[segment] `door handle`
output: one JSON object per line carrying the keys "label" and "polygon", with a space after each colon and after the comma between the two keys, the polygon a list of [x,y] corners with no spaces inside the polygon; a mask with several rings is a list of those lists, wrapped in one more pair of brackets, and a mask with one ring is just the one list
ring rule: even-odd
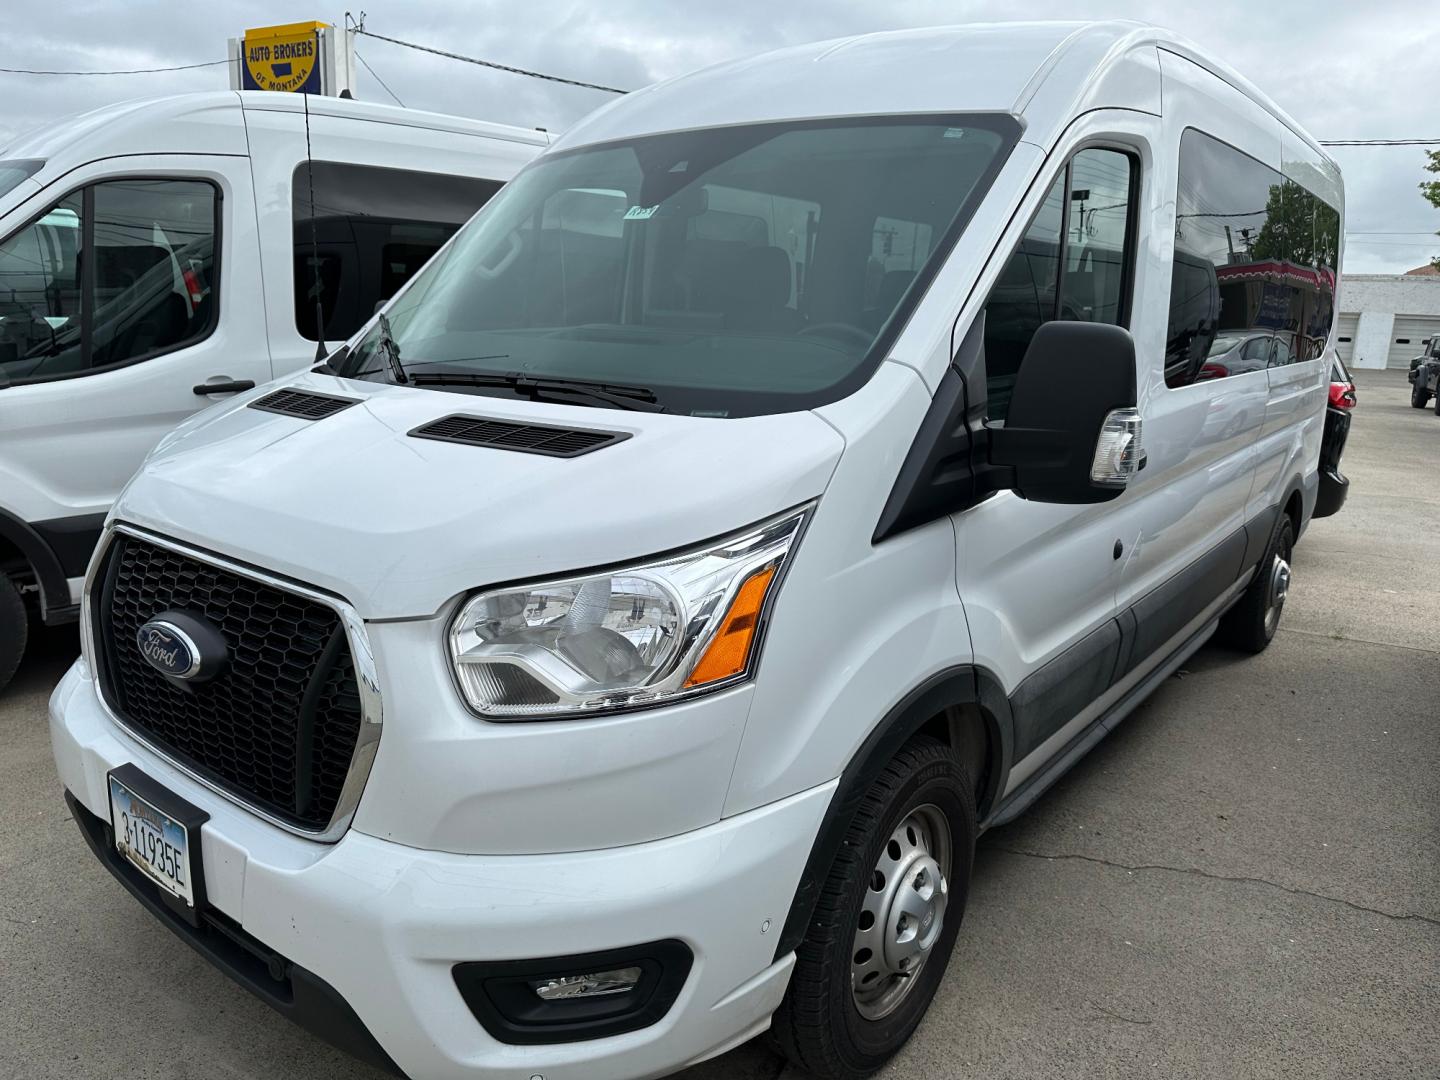
{"label": "door handle", "polygon": [[196,385],[192,389],[194,394],[198,396],[205,396],[223,393],[236,393],[252,389],[256,386],[253,380],[230,380],[226,379],[208,382]]}

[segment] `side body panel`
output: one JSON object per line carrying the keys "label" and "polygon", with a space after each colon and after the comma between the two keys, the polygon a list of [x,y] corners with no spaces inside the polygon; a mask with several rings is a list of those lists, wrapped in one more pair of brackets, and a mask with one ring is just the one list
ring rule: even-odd
{"label": "side body panel", "polygon": [[[1256,478],[1249,503],[1252,515],[1282,502],[1298,480],[1303,495],[1302,528],[1314,511],[1319,483],[1319,462],[1324,433],[1330,368],[1329,351],[1337,337],[1339,314],[1332,304],[1332,319],[1326,344],[1315,360],[1269,370],[1270,392],[1264,433],[1259,448]],[[1297,182],[1339,211],[1338,233],[1339,246],[1335,253],[1336,280],[1333,295],[1338,295],[1339,272],[1344,246],[1345,205],[1343,185],[1337,167],[1288,129],[1282,129],[1282,174]]]}
{"label": "side body panel", "polygon": [[217,378],[262,382],[271,377],[264,344],[259,272],[259,253],[247,158],[239,157],[168,155],[109,159],[81,167],[14,208],[0,223],[0,236],[8,236],[67,193],[94,182],[125,178],[197,178],[215,183],[220,193],[218,318],[211,334],[197,343],[154,358],[100,372],[44,382],[14,384],[0,389],[0,507],[29,523],[104,514],[145,455],[170,428],[214,400],[192,392],[196,385]]}
{"label": "side body panel", "polygon": [[1188,60],[1163,51],[1160,60],[1166,77],[1164,133],[1156,154],[1145,269],[1137,291],[1135,324],[1140,398],[1148,463],[1117,504],[1116,521],[1126,552],[1118,599],[1121,612],[1136,604],[1136,618],[1156,618],[1165,624],[1140,635],[1140,640],[1164,641],[1169,624],[1184,625],[1210,603],[1224,583],[1240,575],[1244,542],[1234,549],[1233,538],[1243,531],[1255,468],[1256,444],[1266,417],[1269,385],[1266,370],[1200,381],[1173,390],[1165,384],[1164,367],[1177,218],[1176,200],[1181,137],[1187,128],[1196,128],[1274,169],[1280,164],[1280,122],[1228,84]]}
{"label": "side body panel", "polygon": [[845,449],[790,566],[772,615],[748,719],[725,806],[727,817],[836,778],[846,767],[877,723],[911,690],[932,675],[970,660],[970,639],[954,578],[954,532],[944,517],[875,546],[870,539],[895,476],[931,399],[914,370],[896,363],[884,363],[862,391],[816,412],[845,438]]}
{"label": "side body panel", "polygon": [[[1122,564],[1116,557],[1117,519],[1130,496],[1090,506],[1031,503],[1002,491],[953,517],[957,535],[957,575],[972,633],[976,666],[992,673],[1011,700],[1015,737],[1012,785],[1030,773],[1056,748],[1053,738],[1063,729],[1069,731],[1085,707],[1111,686],[1122,641],[1114,617]],[[1153,161],[1161,123],[1154,114],[1131,110],[1100,110],[1084,114],[1065,130],[998,248],[977,292],[976,315],[989,291],[993,274],[1016,247],[1037,207],[1074,152],[1090,145],[1125,150],[1138,160],[1137,262],[1131,325],[1146,322],[1147,283],[1154,274],[1146,255],[1154,243],[1153,214],[1149,212],[1154,196]],[[983,393],[983,386],[974,386],[970,394]]]}

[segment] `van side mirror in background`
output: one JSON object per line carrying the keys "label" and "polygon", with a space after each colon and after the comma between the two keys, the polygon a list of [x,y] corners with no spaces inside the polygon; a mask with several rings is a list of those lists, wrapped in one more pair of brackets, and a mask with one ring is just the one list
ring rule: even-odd
{"label": "van side mirror in background", "polygon": [[1128,330],[1107,324],[1055,320],[1038,327],[1017,373],[1004,425],[988,425],[990,463],[1013,472],[1012,490],[1029,501],[1073,504],[1103,502],[1117,497],[1144,463],[1137,399],[1134,341]]}

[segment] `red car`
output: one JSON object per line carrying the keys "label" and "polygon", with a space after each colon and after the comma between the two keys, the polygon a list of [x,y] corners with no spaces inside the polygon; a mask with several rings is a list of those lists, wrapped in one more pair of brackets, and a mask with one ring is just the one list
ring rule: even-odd
{"label": "red car", "polygon": [[1350,428],[1353,410],[1358,401],[1354,381],[1339,356],[1331,352],[1331,376],[1319,464],[1320,482],[1314,517],[1331,516],[1340,510],[1348,495],[1349,481],[1339,470],[1340,459]]}

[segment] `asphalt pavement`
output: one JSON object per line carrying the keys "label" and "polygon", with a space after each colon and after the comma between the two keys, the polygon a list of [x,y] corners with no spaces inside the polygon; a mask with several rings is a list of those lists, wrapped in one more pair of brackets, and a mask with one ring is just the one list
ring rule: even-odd
{"label": "asphalt pavement", "polygon": [[[1353,481],[1349,503],[1338,516],[1314,523],[1295,551],[1295,583],[1276,642],[1254,659],[1209,645],[1019,820],[982,838],[968,911],[945,983],[921,1029],[882,1077],[971,1078],[1432,1078],[1440,1076],[1440,417],[1411,408],[1401,372],[1359,372],[1359,406],[1343,467]],[[217,973],[151,919],[93,860],[65,810],[50,758],[45,699],[75,652],[74,632],[48,632],[0,702],[0,1077],[367,1080],[376,1075],[290,1025]],[[685,1080],[803,1080],[756,1043],[682,1074]]]}

